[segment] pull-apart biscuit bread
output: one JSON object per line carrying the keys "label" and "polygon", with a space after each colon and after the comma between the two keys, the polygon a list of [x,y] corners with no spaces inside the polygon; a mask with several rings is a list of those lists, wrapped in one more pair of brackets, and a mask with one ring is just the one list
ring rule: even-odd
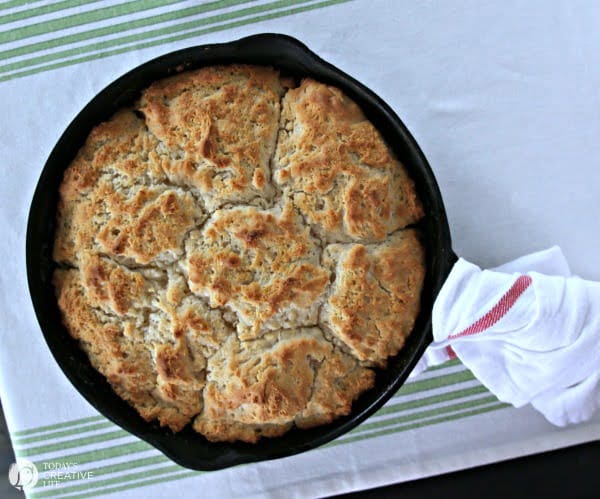
{"label": "pull-apart biscuit bread", "polygon": [[324,424],[350,412],[354,399],[374,385],[376,368],[385,368],[387,358],[399,352],[419,313],[426,258],[415,224],[425,215],[408,173],[358,106],[338,89],[307,78],[294,83],[268,67],[233,65],[192,70],[150,85],[131,109],[123,109],[93,130],[65,173],[61,187],[54,249],[56,294],[66,328],[118,394],[148,420],[155,420],[177,432],[188,424],[212,441],[257,441],[261,436],[276,437],[293,427],[306,428]]}

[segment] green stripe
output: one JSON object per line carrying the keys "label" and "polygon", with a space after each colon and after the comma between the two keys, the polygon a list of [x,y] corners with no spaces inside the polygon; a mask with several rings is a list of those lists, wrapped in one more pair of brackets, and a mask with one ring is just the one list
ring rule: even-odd
{"label": "green stripe", "polygon": [[[77,485],[47,491],[47,493],[29,494],[30,497],[46,497],[54,495],[58,493],[61,497],[65,494],[69,494],[93,488],[98,488],[132,481],[145,478],[183,471],[187,471],[187,469],[177,465],[170,465],[164,467],[151,469],[129,474],[107,479],[95,481],[90,481]],[[202,473],[196,472],[197,476]]]}
{"label": "green stripe", "polygon": [[8,30],[0,33],[0,43],[6,43],[53,32],[82,25],[114,18],[180,2],[182,0],[133,0],[128,2],[70,15],[65,17],[46,21]]}
{"label": "green stripe", "polygon": [[130,433],[123,430],[117,430],[112,432],[102,433],[97,435],[79,438],[68,441],[62,442],[24,449],[15,449],[15,452],[18,457],[26,457],[49,452],[88,445],[94,443],[98,443],[125,437],[133,437]]}
{"label": "green stripe", "polygon": [[16,437],[55,430],[63,428],[86,424],[92,422],[100,421],[101,420],[105,420],[104,416],[97,415],[95,416],[87,417],[75,420],[68,421],[60,423],[49,425],[17,431],[11,433],[12,436],[18,436]]}
{"label": "green stripe", "polygon": [[[416,400],[384,407],[373,416],[374,417],[400,412],[406,410],[425,406],[457,399],[480,394],[488,392],[483,386],[478,386],[471,388],[458,390]],[[134,461],[87,470],[93,472],[94,476],[126,470],[130,471],[134,468],[159,463],[170,462],[165,456],[158,456],[155,458],[146,458]],[[443,407],[436,410],[438,414],[447,408]],[[362,424],[358,429],[359,430],[363,428]]]}
{"label": "green stripe", "polygon": [[[306,3],[312,0],[279,0],[267,4],[241,9],[237,11],[220,14],[188,22],[117,38],[91,44],[18,61],[0,66],[0,72],[4,73],[36,65],[100,50],[123,45],[182,31],[193,29],[203,25],[209,25],[250,15],[266,12],[280,8],[287,7],[293,4]],[[241,2],[238,0],[229,4]]]}
{"label": "green stripe", "polygon": [[[498,401],[494,396],[482,398],[472,401],[451,405],[431,411],[425,411],[397,418],[393,418],[373,424],[363,424],[348,434],[351,435],[361,434],[369,431],[373,429],[380,429],[389,426],[407,422],[420,421],[433,415],[438,417],[442,414],[449,414],[487,404]],[[178,465],[172,466],[151,469],[128,474],[99,481],[95,481],[76,485],[66,488],[61,488],[59,493],[62,495],[124,482],[136,480],[157,474],[161,474],[185,470]],[[53,491],[44,491],[31,497],[43,497],[52,495]],[[121,466],[126,465],[128,463],[122,463]],[[132,468],[125,468],[130,471]]]}
{"label": "green stripe", "polygon": [[421,420],[447,413],[461,411],[499,401],[495,396],[488,396],[442,407],[413,413],[370,423],[365,423],[354,429],[349,434],[363,433],[364,432],[396,424]]}
{"label": "green stripe", "polygon": [[74,498],[81,499],[103,495],[135,488],[178,480],[197,476],[198,472],[191,472],[186,472],[177,474],[170,477],[165,477],[148,480],[105,489],[98,491],[94,491],[84,494],[79,494],[69,497]]}
{"label": "green stripe", "polygon": [[[362,435],[357,435],[349,439],[340,440],[340,439],[331,442],[322,447],[330,447],[391,434],[398,433],[444,422],[456,420],[498,410],[509,406],[506,404],[496,404],[491,406],[465,412],[399,427],[379,431]],[[81,499],[101,495],[108,494],[160,483],[165,483],[186,478],[197,476],[198,472],[184,472],[170,477],[166,477],[126,484],[116,487],[108,488],[98,491],[94,491],[84,494],[78,494],[76,497]]]}
{"label": "green stripe", "polygon": [[426,370],[426,372],[439,370],[442,369],[448,368],[460,365],[462,365],[461,361],[458,359],[453,359],[439,365],[430,367]]}
{"label": "green stripe", "polygon": [[376,412],[375,416],[380,416],[421,407],[423,407],[456,399],[485,393],[489,393],[487,389],[481,385],[476,387],[442,393],[443,394],[426,397],[407,402],[392,405],[388,405]]}
{"label": "green stripe", "polygon": [[[497,401],[494,395],[474,400],[451,405],[436,409],[390,419],[374,423],[363,424],[349,434],[351,438],[342,441],[354,440],[356,435],[375,429],[380,429],[387,426],[414,421],[421,427],[429,422],[423,422],[422,419],[443,414],[456,412]],[[94,488],[124,481],[136,480],[151,474],[153,470],[148,470],[109,479],[99,482],[92,482],[75,486],[73,489],[60,489],[60,494],[84,490],[88,488]],[[108,473],[131,469],[140,466],[146,466],[159,462],[170,462],[166,457],[156,456],[162,461],[149,461],[150,458],[103,467],[93,471],[95,476],[104,473]],[[457,398],[461,396],[468,396],[479,393],[483,387],[475,387],[470,389],[460,390],[452,393],[435,396],[436,401],[451,395]],[[405,404],[397,404],[396,412],[412,406],[408,405],[417,401],[412,401]],[[52,491],[42,491],[34,497],[43,497],[52,494]],[[456,419],[455,415],[449,415],[442,418],[446,420]],[[367,435],[379,436],[380,432],[374,432]],[[438,419],[429,420],[433,425],[440,420]],[[434,397],[427,397],[432,402]],[[72,462],[79,462],[75,457]]]}
{"label": "green stripe", "polygon": [[358,441],[402,432],[423,427],[441,423],[448,422],[496,410],[512,407],[510,404],[499,403],[490,406],[469,411],[448,416],[446,416],[415,423],[409,425],[383,430],[362,435],[357,435],[347,439],[336,440],[325,445],[324,447],[330,447],[342,444],[350,443]]}
{"label": "green stripe", "polygon": [[472,381],[476,379],[470,371],[466,370],[459,372],[412,382],[404,385],[398,390],[397,395],[406,395],[418,392],[452,385],[463,382]]}
{"label": "green stripe", "polygon": [[13,444],[17,446],[22,446],[26,444],[63,437],[80,433],[93,431],[110,427],[117,427],[111,422],[104,422],[86,426],[83,428],[77,428],[55,432],[24,438],[18,438],[13,440]]}
{"label": "green stripe", "polygon": [[57,63],[7,75],[0,77],[0,82],[6,81],[39,73],[80,63],[99,59],[128,52],[134,50],[140,50],[164,44],[182,40],[228,29],[253,24],[257,22],[272,20],[291,15],[315,9],[347,2],[352,0],[328,0],[306,6],[256,17],[243,20],[196,31],[177,36],[146,43],[130,46],[123,48]]}
{"label": "green stripe", "polygon": [[2,3],[0,3],[0,10],[4,10],[29,4],[38,3],[42,0],[12,0]]}
{"label": "green stripe", "polygon": [[140,28],[166,22],[173,21],[187,17],[228,7],[256,1],[257,0],[219,0],[200,5],[162,14],[155,15],[140,19],[134,19],[128,22],[124,22],[77,33],[18,47],[0,52],[0,60],[15,57],[74,43],[76,43],[117,33],[128,30]]}
{"label": "green stripe", "polygon": [[[152,457],[138,459],[131,461],[127,461],[116,464],[104,466],[84,471],[85,472],[92,472],[94,477],[115,473],[122,471],[130,471],[136,468],[150,466],[157,464],[172,463],[166,456],[160,454]],[[35,497],[47,497],[55,494],[56,490],[45,490],[47,491],[34,492]],[[62,483],[66,483],[79,479],[76,477],[71,477],[60,482]],[[39,481],[35,488],[36,489],[42,488],[42,484]],[[52,459],[46,462],[53,462]]]}
{"label": "green stripe", "polygon": [[13,13],[4,16],[0,16],[0,24],[4,24],[21,20],[37,16],[55,12],[62,10],[100,1],[101,0],[64,0],[59,2]]}
{"label": "green stripe", "polygon": [[[150,450],[155,450],[152,446],[140,440],[130,443],[122,444],[110,447],[79,453],[57,458],[52,458],[52,462],[58,465],[76,462],[79,466],[80,465],[103,460]],[[39,467],[43,466],[44,460],[34,463]]]}

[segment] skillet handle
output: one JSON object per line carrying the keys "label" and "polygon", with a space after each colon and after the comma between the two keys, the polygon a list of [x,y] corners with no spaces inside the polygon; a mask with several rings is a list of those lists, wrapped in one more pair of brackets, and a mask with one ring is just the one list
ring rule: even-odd
{"label": "skillet handle", "polygon": [[447,256],[448,266],[450,270],[458,260],[458,256],[456,254],[453,249],[450,249]]}
{"label": "skillet handle", "polygon": [[457,257],[456,253],[449,247],[442,252],[441,251],[440,257],[442,268],[440,275],[442,276],[443,280],[442,282],[446,280],[452,269],[454,265],[458,260],[458,255]]}

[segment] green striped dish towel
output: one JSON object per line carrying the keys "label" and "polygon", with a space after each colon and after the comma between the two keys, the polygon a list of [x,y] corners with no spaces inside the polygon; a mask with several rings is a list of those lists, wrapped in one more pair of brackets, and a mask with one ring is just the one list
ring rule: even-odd
{"label": "green striped dish towel", "polygon": [[25,233],[29,204],[42,167],[52,147],[72,118],[98,91],[122,73],[155,56],[190,45],[225,41],[260,32],[284,32],[302,39],[317,52],[375,88],[391,102],[396,98],[394,85],[377,85],[377,74],[397,56],[378,41],[394,39],[403,2],[379,0],[224,0],[202,1],[160,0],[10,0],[0,3],[0,95],[3,119],[0,136],[2,179],[0,186],[0,257],[5,264],[0,278],[2,298],[0,305],[0,394],[16,456],[34,464],[38,474],[37,486],[26,490],[27,497],[193,497],[200,491],[207,497],[304,497],[323,496],[426,476],[588,440],[598,433],[599,421],[564,430],[556,429],[531,409],[509,409],[481,386],[460,363],[453,361],[428,371],[408,382],[378,413],[350,433],[320,449],[284,459],[208,473],[192,472],[174,464],[153,448],[98,415],[71,386],[53,360],[40,333],[28,295],[24,257]]}

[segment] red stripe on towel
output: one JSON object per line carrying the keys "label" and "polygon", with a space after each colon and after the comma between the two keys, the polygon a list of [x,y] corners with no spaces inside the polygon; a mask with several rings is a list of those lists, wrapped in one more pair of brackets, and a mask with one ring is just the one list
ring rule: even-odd
{"label": "red stripe on towel", "polygon": [[525,275],[521,275],[515,282],[494,307],[482,317],[467,328],[459,333],[448,336],[450,340],[461,337],[477,334],[486,330],[499,321],[511,308],[530,285],[531,285],[532,277]]}

